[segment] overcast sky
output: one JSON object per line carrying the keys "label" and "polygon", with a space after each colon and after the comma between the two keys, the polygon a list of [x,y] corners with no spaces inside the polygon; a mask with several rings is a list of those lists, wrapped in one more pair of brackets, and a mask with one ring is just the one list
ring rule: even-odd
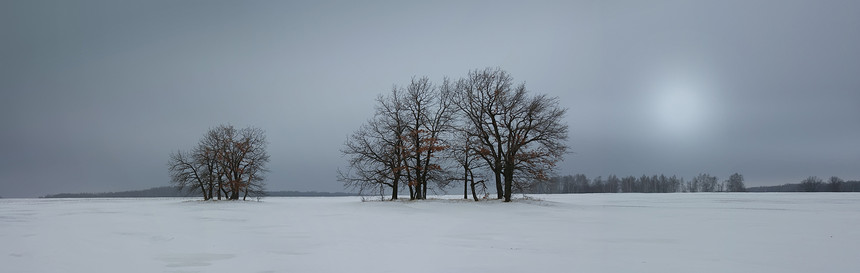
{"label": "overcast sky", "polygon": [[688,179],[703,171],[724,179],[736,171],[744,175],[748,186],[796,183],[808,176],[860,179],[860,1],[561,1],[557,2],[389,1],[51,1],[0,1],[0,197],[32,197],[61,192],[93,192],[141,189],[169,184],[166,162],[171,151],[192,148],[208,129],[219,124],[260,127],[266,131],[271,157],[270,190],[343,191],[335,170],[347,166],[339,151],[346,137],[372,115],[375,96],[408,82],[412,76],[461,77],[472,69],[501,66],[534,92],[555,95],[568,110],[571,153],[560,165],[559,174],[609,175],[676,174]]}

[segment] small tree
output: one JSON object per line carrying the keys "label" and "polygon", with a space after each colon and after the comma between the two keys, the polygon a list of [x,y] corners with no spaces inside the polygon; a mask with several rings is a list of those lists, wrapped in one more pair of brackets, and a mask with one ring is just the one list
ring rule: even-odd
{"label": "small tree", "polygon": [[634,191],[636,182],[636,178],[633,176],[627,176],[621,179],[621,191],[625,193],[635,192]]}
{"label": "small tree", "polygon": [[733,173],[726,182],[726,187],[727,187],[726,191],[731,192],[745,192],[746,190],[744,183],[744,179],[742,175],[737,173]]}
{"label": "small tree", "polygon": [[619,179],[616,175],[612,174],[607,179],[606,184],[607,188],[606,192],[611,193],[615,193],[619,192],[619,188],[621,183],[621,179]]}
{"label": "small tree", "polygon": [[831,176],[829,180],[828,186],[828,190],[832,192],[838,192],[842,191],[841,187],[844,182],[845,181],[840,178],[835,176]]}
{"label": "small tree", "polygon": [[249,127],[237,131],[232,125],[220,125],[209,130],[194,149],[189,152],[178,151],[170,155],[168,165],[172,183],[182,190],[186,190],[202,194],[204,200],[214,199],[216,195],[219,200],[224,196],[231,200],[245,199],[249,196],[262,196],[264,192],[266,167],[270,157],[266,151],[267,142],[263,131],[259,128]]}
{"label": "small tree", "polygon": [[806,192],[814,192],[818,191],[819,186],[823,183],[823,180],[815,176],[811,176],[801,181],[799,190]]}
{"label": "small tree", "polygon": [[717,184],[718,178],[710,175],[706,173],[702,173],[695,177],[693,179],[692,183],[694,187],[698,187],[698,191],[703,192],[714,192],[718,190],[718,186]]}
{"label": "small tree", "polygon": [[570,192],[577,193],[585,193],[589,191],[590,180],[588,179],[586,175],[582,174],[577,174],[571,177],[572,191]]}
{"label": "small tree", "polygon": [[683,179],[679,178],[675,175],[674,175],[669,178],[669,188],[666,192],[681,192],[682,190]]}

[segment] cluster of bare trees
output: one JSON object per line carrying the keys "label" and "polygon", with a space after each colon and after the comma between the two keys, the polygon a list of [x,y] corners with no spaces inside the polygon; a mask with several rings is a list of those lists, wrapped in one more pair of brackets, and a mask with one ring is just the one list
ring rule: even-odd
{"label": "cluster of bare trees", "polygon": [[598,176],[592,179],[583,174],[569,175],[561,177],[554,177],[548,180],[533,184],[527,189],[528,193],[548,194],[555,193],[658,193],[685,192],[741,192],[746,191],[743,180],[743,176],[737,173],[731,175],[728,180],[719,183],[717,177],[703,173],[686,182],[684,178],[675,175],[667,176],[662,174],[649,176],[645,174],[638,178],[634,176],[619,177],[615,175],[610,175],[605,178]]}
{"label": "cluster of bare trees", "polygon": [[498,68],[469,71],[467,76],[454,81],[446,79],[440,84],[433,84],[427,77],[415,78],[405,87],[395,86],[389,94],[377,96],[376,114],[348,138],[342,151],[349,159],[349,170],[339,172],[339,180],[363,194],[391,194],[391,199],[397,199],[401,189],[408,189],[411,199],[426,199],[429,184],[442,189],[454,181],[463,181],[465,199],[470,188],[474,199],[478,200],[477,189],[487,190],[484,181],[491,179],[495,182],[497,197],[509,201],[514,190],[522,190],[528,185],[548,178],[553,168],[566,152],[567,126],[563,121],[566,110],[559,107],[557,98],[530,94],[524,84],[514,84],[513,79],[507,72]]}
{"label": "cluster of bare trees", "polygon": [[811,176],[801,181],[799,185],[799,191],[808,192],[837,192],[848,191],[849,187],[845,187],[846,183],[844,180],[836,176],[832,176],[827,182],[815,176]]}
{"label": "cluster of bare trees", "polygon": [[749,188],[748,191],[759,192],[860,192],[860,181],[846,181],[836,176],[832,176],[826,181],[816,176],[810,176],[800,181],[800,183],[791,183],[774,186],[761,186]]}
{"label": "cluster of bare trees", "polygon": [[201,194],[205,200],[225,198],[231,200],[245,199],[249,196],[260,196],[264,193],[266,166],[269,160],[269,156],[266,150],[267,143],[263,130],[252,127],[237,129],[230,125],[221,125],[209,130],[200,141],[197,146],[189,151],[178,151],[171,154],[168,165],[171,178],[171,183],[183,190]]}

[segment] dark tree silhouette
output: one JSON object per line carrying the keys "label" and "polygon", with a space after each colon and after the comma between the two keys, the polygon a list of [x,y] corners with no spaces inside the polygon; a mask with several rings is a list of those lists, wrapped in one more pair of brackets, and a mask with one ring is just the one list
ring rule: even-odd
{"label": "dark tree silhouette", "polygon": [[744,180],[743,175],[737,173],[733,173],[726,182],[726,191],[731,192],[745,192],[746,188],[744,184]]}
{"label": "dark tree silhouette", "polygon": [[443,170],[438,153],[448,148],[440,137],[451,130],[455,109],[448,94],[450,85],[447,81],[440,88],[432,84],[427,77],[412,78],[411,83],[406,87],[403,105],[407,130],[404,142],[404,157],[408,159],[405,163],[407,176],[411,194],[411,199],[426,199],[428,181],[436,181],[444,184],[442,177]]}
{"label": "dark tree silhouette", "polygon": [[171,182],[180,189],[202,194],[204,200],[214,199],[216,195],[219,200],[224,196],[231,200],[245,199],[249,196],[260,196],[264,194],[266,166],[269,160],[269,156],[266,150],[267,142],[263,131],[259,128],[249,127],[238,130],[230,125],[220,125],[209,130],[194,149],[189,152],[178,151],[171,154],[168,164]]}
{"label": "dark tree silhouette", "polygon": [[339,180],[344,182],[346,186],[358,189],[362,193],[378,191],[380,195],[385,188],[390,188],[392,200],[397,199],[400,188],[404,186],[409,189],[410,199],[426,199],[428,188],[428,182],[434,181],[442,185],[446,184],[446,177],[443,164],[444,157],[439,154],[449,147],[442,136],[452,131],[453,114],[455,109],[447,93],[450,86],[447,82],[440,87],[431,83],[427,77],[413,78],[407,87],[394,87],[389,96],[378,96],[375,116],[350,136],[341,152],[350,158],[347,172],[339,172]]}
{"label": "dark tree silhouette", "polygon": [[811,176],[801,181],[800,186],[800,190],[806,192],[817,192],[820,186],[823,182],[823,180],[815,176]]}
{"label": "dark tree silhouette", "polygon": [[360,194],[374,193],[383,194],[386,187],[391,189],[391,199],[395,201],[398,197],[398,191],[401,186],[401,181],[405,176],[405,159],[404,142],[407,137],[407,127],[404,115],[404,108],[402,98],[402,91],[395,86],[388,96],[378,95],[375,115],[350,136],[341,151],[345,156],[349,157],[349,169],[344,172],[338,170],[338,176],[340,181],[344,182],[346,187],[357,189]]}
{"label": "dark tree silhouette", "polygon": [[835,176],[831,176],[829,180],[828,186],[828,190],[832,192],[841,192],[842,190],[842,184],[846,183],[840,178]]}
{"label": "dark tree silhouette", "polygon": [[[567,126],[562,120],[567,110],[558,107],[558,99],[544,95],[531,95],[522,83],[514,87],[512,77],[502,69],[489,69],[470,71],[467,76],[453,83],[446,79],[441,85],[434,85],[427,77],[415,78],[404,88],[395,87],[388,97],[378,97],[375,116],[349,137],[341,153],[350,158],[348,171],[339,171],[339,179],[348,187],[358,188],[360,192],[377,191],[381,194],[387,187],[391,189],[393,199],[397,199],[397,192],[402,187],[409,188],[411,199],[426,199],[429,182],[433,181],[440,188],[455,180],[464,180],[464,192],[478,184],[483,185],[483,179],[476,182],[475,168],[484,168],[494,175],[498,197],[510,201],[514,188],[523,191],[535,181],[547,181],[555,165],[566,152]],[[452,177],[451,166],[463,168],[462,179]]]}
{"label": "dark tree silhouette", "polygon": [[566,142],[568,126],[561,121],[567,111],[558,106],[558,99],[544,95],[530,95],[523,84],[514,86],[512,77],[506,72],[500,69],[487,68],[483,70],[473,70],[456,84],[456,103],[474,129],[474,134],[479,140],[479,146],[475,148],[494,175],[498,198],[504,198],[506,202],[510,201],[514,183],[524,183],[536,180],[547,180],[549,174],[568,148]]}
{"label": "dark tree silhouette", "polygon": [[702,173],[692,179],[694,189],[697,187],[697,191],[702,192],[714,192],[718,190],[718,178],[710,175],[706,173]]}
{"label": "dark tree silhouette", "polygon": [[478,195],[476,191],[476,186],[484,181],[480,180],[476,180],[475,170],[482,168],[482,161],[475,151],[472,147],[476,146],[476,140],[469,131],[468,126],[462,126],[453,134],[453,138],[449,143],[448,153],[450,158],[457,163],[457,166],[462,168],[462,178],[457,175],[452,175],[452,180],[463,181],[464,185],[464,199],[468,199],[468,195],[469,189],[471,189],[473,200],[479,201]]}

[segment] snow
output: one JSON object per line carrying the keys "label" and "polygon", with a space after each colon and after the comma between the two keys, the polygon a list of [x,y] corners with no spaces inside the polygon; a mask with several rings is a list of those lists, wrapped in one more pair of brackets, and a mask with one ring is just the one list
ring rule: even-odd
{"label": "snow", "polygon": [[446,195],[449,200],[362,202],[356,197],[298,198],[266,198],[259,202],[204,202],[185,199],[0,199],[0,264],[5,272],[504,272],[860,272],[860,228],[860,194],[848,193],[737,193],[704,193],[700,194],[625,194],[537,195],[511,203],[462,201]]}

